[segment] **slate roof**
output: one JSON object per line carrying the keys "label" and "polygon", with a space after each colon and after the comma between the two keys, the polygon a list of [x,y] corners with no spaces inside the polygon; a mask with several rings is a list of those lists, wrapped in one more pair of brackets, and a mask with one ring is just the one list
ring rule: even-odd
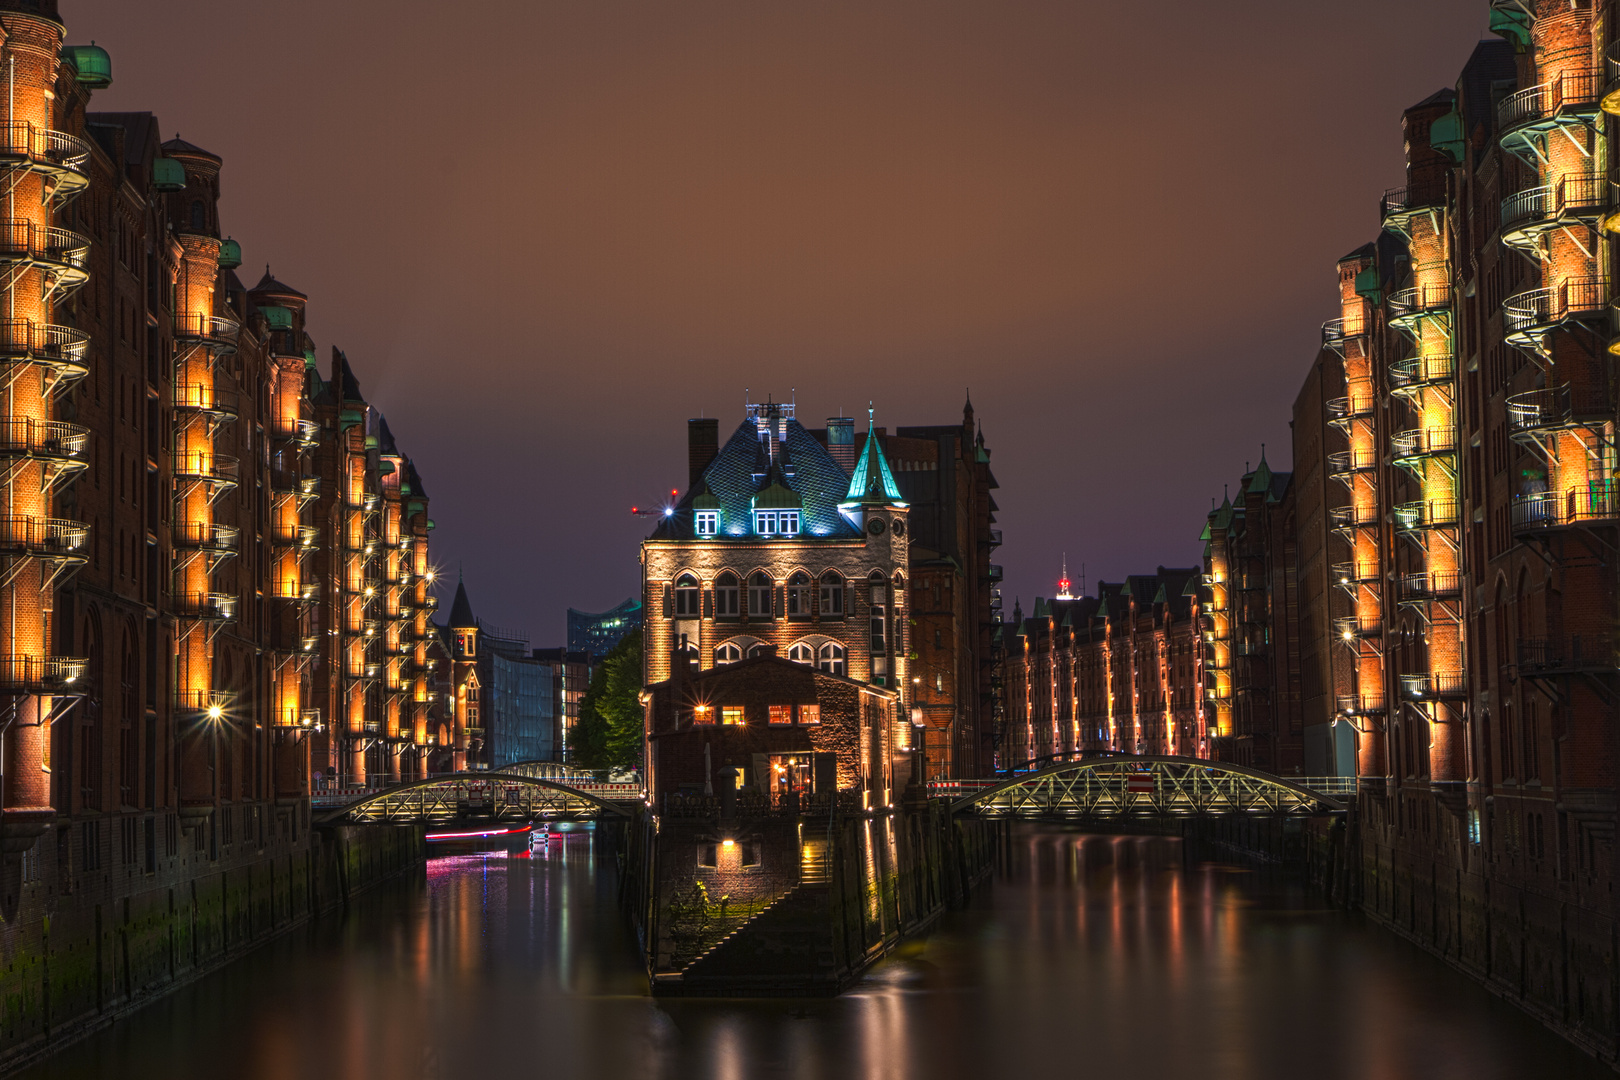
{"label": "slate roof", "polygon": [[160,146],[166,154],[183,154],[204,157],[220,163],[224,160],[217,155],[182,139],[178,137],[164,142]]}
{"label": "slate roof", "polygon": [[751,530],[754,497],[774,482],[780,482],[799,497],[801,507],[800,540],[853,540],[863,535],[838,509],[850,489],[849,477],[816,438],[796,420],[786,420],[782,449],[775,464],[768,460],[755,422],[746,419],[722,446],[716,456],[676,506],[674,514],[660,519],[649,538],[655,541],[681,541],[697,539],[693,530],[693,502],[701,495],[711,496],[721,510],[719,539],[757,539]]}
{"label": "slate roof", "polygon": [[251,291],[255,293],[293,297],[307,300],[307,296],[298,290],[284,284],[271,275],[267,266],[265,274]]}
{"label": "slate roof", "polygon": [[463,581],[459,580],[450,615],[448,626],[454,628],[477,627],[477,622],[473,614]]}
{"label": "slate roof", "polygon": [[869,428],[865,443],[850,482],[846,503],[887,502],[903,503],[903,497],[873,432]]}

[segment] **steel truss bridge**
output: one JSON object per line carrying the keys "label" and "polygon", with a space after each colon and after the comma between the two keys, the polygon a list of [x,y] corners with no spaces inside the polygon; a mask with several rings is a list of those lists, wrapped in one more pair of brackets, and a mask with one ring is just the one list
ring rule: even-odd
{"label": "steel truss bridge", "polygon": [[629,816],[628,803],[641,803],[643,796],[640,784],[604,784],[581,780],[546,779],[531,775],[519,765],[518,770],[464,772],[415,781],[376,791],[357,793],[345,801],[327,805],[315,818],[316,823],[414,823],[436,825],[475,818],[494,822],[577,821]]}
{"label": "steel truss bridge", "polygon": [[1004,780],[948,782],[930,785],[936,794],[952,798],[952,813],[973,813],[987,817],[1058,820],[1116,820],[1137,817],[1240,815],[1309,816],[1344,812],[1349,808],[1345,799],[1288,779],[1240,765],[1169,756],[1113,756],[1066,762]]}

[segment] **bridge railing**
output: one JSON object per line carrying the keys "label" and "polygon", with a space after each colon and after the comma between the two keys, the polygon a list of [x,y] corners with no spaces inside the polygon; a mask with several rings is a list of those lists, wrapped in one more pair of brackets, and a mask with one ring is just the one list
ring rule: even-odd
{"label": "bridge railing", "polygon": [[[1030,774],[1025,773],[1008,777],[929,781],[927,787],[930,796],[955,800],[967,797]],[[1317,777],[1290,777],[1283,778],[1299,786],[1321,794],[1336,796],[1355,795],[1358,790],[1358,778],[1337,776]]]}

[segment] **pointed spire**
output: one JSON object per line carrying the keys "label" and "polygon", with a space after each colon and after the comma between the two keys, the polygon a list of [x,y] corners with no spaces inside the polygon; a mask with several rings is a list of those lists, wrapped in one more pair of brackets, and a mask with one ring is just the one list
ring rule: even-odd
{"label": "pointed spire", "polygon": [[450,628],[475,628],[477,623],[471,608],[464,582],[464,577],[458,565],[458,584],[452,607],[449,624]]}
{"label": "pointed spire", "polygon": [[873,424],[874,410],[869,401],[869,425],[866,442],[859,456],[843,506],[848,507],[863,503],[891,503],[904,506],[903,497],[878,443]]}

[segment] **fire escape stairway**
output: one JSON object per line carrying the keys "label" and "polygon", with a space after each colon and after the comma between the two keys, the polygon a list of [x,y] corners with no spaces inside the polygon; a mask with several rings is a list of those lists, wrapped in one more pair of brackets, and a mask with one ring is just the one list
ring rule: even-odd
{"label": "fire escape stairway", "polygon": [[843,977],[834,948],[830,911],[830,890],[825,882],[801,882],[736,928],[682,969],[682,985],[698,991],[710,980],[733,991],[769,993],[811,993],[836,991]]}

